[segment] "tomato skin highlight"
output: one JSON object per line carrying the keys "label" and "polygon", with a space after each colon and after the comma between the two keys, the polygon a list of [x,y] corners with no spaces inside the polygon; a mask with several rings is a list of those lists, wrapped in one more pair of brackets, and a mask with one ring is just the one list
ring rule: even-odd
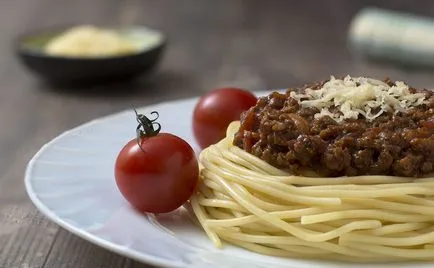
{"label": "tomato skin highlight", "polygon": [[256,104],[257,100],[256,96],[246,90],[238,88],[221,88],[213,90],[201,97],[195,107],[193,114],[193,132],[197,142],[201,148],[205,148],[212,144],[216,143],[225,137],[227,126],[233,121],[240,120],[240,114]]}
{"label": "tomato skin highlight", "polygon": [[142,138],[140,142],[142,149],[139,146],[136,139],[129,141],[120,152],[116,160],[115,169],[115,177],[118,188],[127,201],[134,207],[141,212],[160,213],[166,213],[175,210],[186,202],[194,192],[198,183],[199,169],[197,160],[194,152],[190,145],[182,139],[174,135],[167,133],[160,133],[155,136]]}

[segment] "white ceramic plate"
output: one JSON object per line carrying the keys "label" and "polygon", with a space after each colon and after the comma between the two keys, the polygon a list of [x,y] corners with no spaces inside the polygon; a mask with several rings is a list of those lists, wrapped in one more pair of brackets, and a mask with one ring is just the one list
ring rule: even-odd
{"label": "white ceramic plate", "polygon": [[[366,267],[433,267],[434,263],[376,265],[370,264],[366,265],[277,258],[261,255],[228,245],[221,250],[215,249],[199,226],[193,223],[185,209],[180,209],[171,214],[161,215],[157,219],[150,215],[142,215],[132,210],[118,191],[114,181],[113,169],[116,156],[124,144],[135,135],[136,120],[132,111],[127,111],[111,116],[95,120],[64,133],[42,147],[29,163],[25,178],[26,189],[31,199],[40,211],[53,221],[73,233],[89,241],[107,249],[143,262],[166,267],[288,267],[295,268]],[[196,98],[176,102],[164,103],[141,109],[140,112],[147,114],[154,110],[160,112],[160,121],[164,132],[171,132],[185,139],[197,149],[191,131],[191,117]]]}

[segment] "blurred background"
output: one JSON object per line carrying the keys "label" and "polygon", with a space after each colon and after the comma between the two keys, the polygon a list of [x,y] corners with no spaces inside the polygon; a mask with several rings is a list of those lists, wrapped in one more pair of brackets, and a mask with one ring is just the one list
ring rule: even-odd
{"label": "blurred background", "polygon": [[[418,68],[369,60],[364,57],[355,55],[348,39],[350,23],[356,14],[364,7],[378,7],[429,17],[434,17],[434,1],[424,0],[414,1],[396,0],[358,1],[332,0],[326,1],[242,0],[158,0],[0,0],[0,234],[0,267],[148,267],[97,247],[60,229],[40,215],[27,198],[23,184],[23,174],[27,162],[40,147],[63,131],[92,119],[130,108],[131,104],[138,106],[201,95],[214,88],[225,86],[239,86],[253,91],[299,86],[305,83],[327,79],[332,75],[371,76],[377,78],[389,77],[393,80],[403,80],[416,87],[434,88],[434,70],[430,68]],[[162,31],[168,38],[166,50],[157,69],[152,73],[133,81],[92,84],[87,86],[57,85],[47,82],[30,72],[19,61],[17,55],[17,37],[29,31],[65,24],[143,25]]]}

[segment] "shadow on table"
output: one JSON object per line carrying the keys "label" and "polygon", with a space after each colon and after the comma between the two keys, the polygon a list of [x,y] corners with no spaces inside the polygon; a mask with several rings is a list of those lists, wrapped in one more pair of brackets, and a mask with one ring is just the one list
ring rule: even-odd
{"label": "shadow on table", "polygon": [[39,85],[40,89],[48,92],[52,92],[58,94],[72,95],[80,97],[105,99],[129,97],[134,96],[145,96],[163,94],[176,95],[175,91],[177,91],[183,88],[186,89],[191,88],[193,82],[190,76],[172,72],[164,72],[162,71],[155,74],[139,78],[135,80],[123,81],[108,81],[103,83],[93,84],[67,84],[47,82],[42,81]]}

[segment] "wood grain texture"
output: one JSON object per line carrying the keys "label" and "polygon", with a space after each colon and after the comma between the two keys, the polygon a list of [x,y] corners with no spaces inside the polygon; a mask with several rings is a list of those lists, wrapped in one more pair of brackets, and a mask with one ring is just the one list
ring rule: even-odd
{"label": "wood grain texture", "polygon": [[[42,145],[63,131],[92,119],[128,108],[131,103],[137,106],[199,95],[215,87],[229,85],[245,87],[254,90],[295,86],[311,81],[327,78],[330,74],[339,75],[349,74],[382,77],[388,76],[408,81],[411,85],[430,88],[434,86],[434,77],[428,72],[418,72],[396,69],[390,66],[379,66],[353,59],[346,46],[346,34],[349,21],[361,7],[374,4],[382,7],[405,10],[424,15],[434,16],[434,1],[349,1],[341,0],[319,1],[312,0],[296,1],[224,0],[216,1],[194,0],[117,0],[1,0],[0,8],[0,135],[0,268],[88,268],[107,267],[138,268],[149,267],[95,246],[61,229],[41,216],[30,202],[24,190],[23,175],[26,163]],[[13,41],[19,33],[36,28],[65,23],[143,24],[165,31],[169,38],[169,46],[159,69],[154,75],[134,82],[105,85],[85,89],[71,88],[58,88],[40,81],[20,66],[13,51]]]}

